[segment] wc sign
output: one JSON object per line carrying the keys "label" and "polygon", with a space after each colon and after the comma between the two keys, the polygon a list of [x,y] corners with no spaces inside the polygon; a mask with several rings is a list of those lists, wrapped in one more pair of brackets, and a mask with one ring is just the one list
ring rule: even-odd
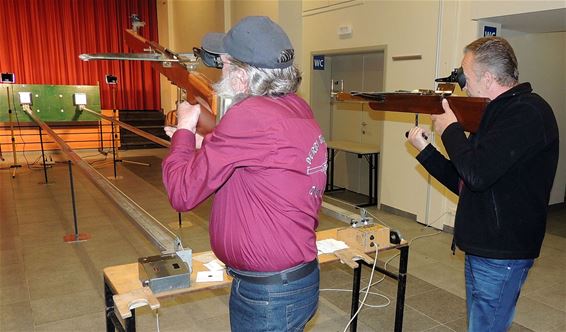
{"label": "wc sign", "polygon": [[486,37],[492,37],[497,35],[497,27],[493,26],[484,25],[483,36]]}
{"label": "wc sign", "polygon": [[489,37],[498,36],[501,30],[501,24],[499,23],[489,22],[483,21],[479,21],[478,28],[478,37]]}
{"label": "wc sign", "polygon": [[324,64],[325,60],[325,56],[323,55],[314,55],[313,58],[313,70],[324,70],[325,68]]}

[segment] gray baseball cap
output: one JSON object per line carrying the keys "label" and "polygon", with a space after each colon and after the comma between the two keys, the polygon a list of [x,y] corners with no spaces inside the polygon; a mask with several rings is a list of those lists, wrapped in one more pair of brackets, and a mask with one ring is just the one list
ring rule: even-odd
{"label": "gray baseball cap", "polygon": [[218,54],[227,54],[240,61],[259,68],[287,68],[293,64],[294,54],[294,50],[288,37],[281,27],[266,16],[248,16],[240,21],[226,33],[209,33],[204,36],[202,43],[202,49],[208,52]]}

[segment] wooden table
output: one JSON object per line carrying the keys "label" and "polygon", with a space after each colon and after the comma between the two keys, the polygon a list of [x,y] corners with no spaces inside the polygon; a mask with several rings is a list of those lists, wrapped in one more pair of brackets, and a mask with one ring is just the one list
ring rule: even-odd
{"label": "wooden table", "polygon": [[[116,331],[135,331],[135,309],[131,309],[132,313],[130,318],[124,319],[124,327],[116,315],[113,295],[125,294],[143,288],[139,278],[138,263],[131,263],[122,265],[108,267],[103,270],[104,278],[106,326],[107,332]],[[395,331],[401,332],[403,320],[409,245],[405,240],[401,244],[379,249],[381,252],[396,249],[400,251],[400,261],[398,274],[376,266],[375,270],[388,276],[398,281],[395,321]],[[208,271],[199,258],[213,254],[209,252],[197,253],[192,256],[193,270],[191,274],[190,288],[177,289],[155,294],[158,299],[183,294],[205,290],[227,287],[231,284],[233,278],[224,272],[224,281],[216,282],[196,282],[196,276],[199,271]],[[360,283],[362,266],[373,267],[360,259],[358,268],[354,269],[352,291],[351,317],[357,312],[359,304]],[[317,241],[331,238],[337,239],[337,228],[317,232]],[[335,254],[322,254],[317,257],[320,264],[339,261]],[[357,316],[350,325],[350,331],[357,331]]]}
{"label": "wooden table", "polygon": [[[396,245],[392,244],[388,247],[379,249],[379,252],[388,251],[395,249],[400,251],[400,260],[398,272],[394,273],[376,265],[375,270],[397,281],[396,307],[394,329],[395,332],[402,332],[407,274],[409,247],[408,242],[402,240],[400,244]],[[356,313],[359,307],[359,297],[362,266],[372,268],[373,264],[369,264],[362,260],[358,260],[359,266],[354,270],[353,276],[351,310],[351,317]],[[317,232],[317,240],[321,240],[331,238],[337,239],[337,232],[338,228]],[[318,256],[320,264],[335,262],[339,259],[333,254],[323,254]],[[357,331],[357,315],[350,325],[350,332]],[[367,254],[375,253],[374,251]]]}
{"label": "wooden table", "polygon": [[369,198],[367,203],[356,205],[360,207],[377,205],[378,168],[378,162],[380,151],[378,145],[365,144],[348,141],[334,140],[326,142],[328,150],[328,162],[327,181],[326,192],[330,192],[338,189],[334,187],[334,160],[337,151],[343,151],[349,153],[356,154],[360,158],[364,157],[368,163],[369,180],[368,183],[368,194]]}

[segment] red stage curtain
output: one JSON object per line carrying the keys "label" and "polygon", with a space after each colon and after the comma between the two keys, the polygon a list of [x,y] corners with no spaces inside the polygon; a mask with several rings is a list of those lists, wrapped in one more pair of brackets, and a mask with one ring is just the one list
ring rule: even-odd
{"label": "red stage curtain", "polygon": [[120,53],[129,52],[123,37],[124,29],[130,28],[130,14],[136,14],[147,24],[138,31],[146,38],[154,41],[158,40],[156,0],[0,0],[0,71],[15,73],[17,83],[28,84],[81,85],[100,85],[102,109],[113,109],[110,87],[105,82],[105,74],[112,74],[118,78],[116,89],[116,108],[132,110],[141,109],[160,109],[160,97],[159,74],[152,70],[149,63],[136,61],[94,61],[84,62],[77,57],[83,53]]}

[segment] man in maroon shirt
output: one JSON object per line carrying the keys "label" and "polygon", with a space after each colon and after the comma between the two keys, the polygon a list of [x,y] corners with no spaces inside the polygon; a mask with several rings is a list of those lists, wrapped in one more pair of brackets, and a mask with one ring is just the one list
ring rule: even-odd
{"label": "man in maroon shirt", "polygon": [[201,107],[182,102],[177,110],[178,124],[174,132],[169,155],[163,161],[163,179],[172,206],[179,211],[189,211],[214,193],[214,198],[209,228],[212,249],[217,257],[224,262],[234,279],[230,299],[230,321],[232,331],[301,331],[316,311],[319,292],[319,272],[315,233],[326,180],[327,150],[323,135],[308,104],[295,94],[301,80],[301,74],[293,64],[294,50],[285,32],[267,17],[245,17],[227,33],[209,33],[204,37],[200,54],[206,64],[222,69],[222,79],[215,87],[218,94],[233,100],[232,105],[213,131],[205,137],[201,148],[197,150],[195,130]]}

